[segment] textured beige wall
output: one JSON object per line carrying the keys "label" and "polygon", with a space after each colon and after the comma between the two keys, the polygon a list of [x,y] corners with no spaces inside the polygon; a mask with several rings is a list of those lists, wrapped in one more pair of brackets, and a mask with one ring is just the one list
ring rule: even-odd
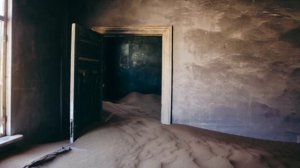
{"label": "textured beige wall", "polygon": [[173,122],[191,125],[204,128],[247,136],[276,140],[295,141],[297,135],[300,135],[300,6],[298,1],[267,0],[262,3],[249,0],[123,0],[102,0],[82,1],[78,0],[73,7],[73,19],[85,25],[120,26],[145,25],[174,25],[173,57],[174,61],[173,106]]}

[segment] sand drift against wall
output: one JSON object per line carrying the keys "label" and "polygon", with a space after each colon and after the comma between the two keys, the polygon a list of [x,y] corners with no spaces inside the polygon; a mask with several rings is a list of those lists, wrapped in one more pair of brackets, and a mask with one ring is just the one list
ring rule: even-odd
{"label": "sand drift against wall", "polygon": [[235,167],[248,168],[273,167],[300,167],[300,159],[296,156],[299,156],[300,152],[299,146],[295,144],[287,144],[253,140],[209,131],[192,127],[180,125],[161,125],[159,121],[160,105],[160,100],[159,96],[153,95],[144,95],[137,93],[131,93],[117,103],[104,102],[104,110],[122,118],[122,120],[94,130],[76,140],[73,151],[44,167],[63,168],[71,167],[86,168],[92,168],[99,167],[103,168],[122,167],[130,168],[135,167],[153,168],[160,167],[176,167],[180,168],[187,167],[191,168],[206,167],[224,167],[228,168]]}
{"label": "sand drift against wall", "polygon": [[[155,95],[144,95],[137,93],[132,93],[127,96],[116,103],[104,102],[104,111],[113,113],[118,119],[111,123],[93,130],[78,139],[72,147],[72,151],[44,166],[50,168],[128,168],[197,168],[201,167],[212,168],[247,168],[286,167],[300,167],[300,146],[296,144],[292,144],[258,140],[245,138],[237,136],[214,132],[193,127],[181,125],[161,125],[159,121],[160,105],[160,97]],[[7,168],[14,167],[11,158],[9,163],[4,161],[0,165]]]}

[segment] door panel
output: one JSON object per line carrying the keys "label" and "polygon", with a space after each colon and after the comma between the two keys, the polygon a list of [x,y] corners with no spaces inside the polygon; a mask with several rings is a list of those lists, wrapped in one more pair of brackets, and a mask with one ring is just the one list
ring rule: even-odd
{"label": "door panel", "polygon": [[71,76],[70,83],[70,142],[73,143],[80,135],[88,125],[100,119],[102,100],[102,88],[101,90],[102,82],[102,56],[101,58],[102,50],[102,36],[99,34],[74,23],[72,26],[71,53],[71,67],[70,72]]}

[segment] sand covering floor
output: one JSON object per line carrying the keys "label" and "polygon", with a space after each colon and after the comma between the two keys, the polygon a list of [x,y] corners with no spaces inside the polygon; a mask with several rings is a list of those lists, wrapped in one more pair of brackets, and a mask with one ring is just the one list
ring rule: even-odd
{"label": "sand covering floor", "polygon": [[[197,168],[201,167],[206,168],[254,168],[277,167],[300,167],[300,144],[283,143],[257,140],[219,133],[192,127],[180,125],[161,125],[159,120],[160,116],[160,97],[155,95],[144,95],[136,93],[132,93],[117,103],[103,102],[104,110],[114,114],[114,122],[91,131],[78,139],[74,144],[72,151],[43,166],[51,168],[137,168]],[[0,167],[7,168],[11,167],[13,159],[0,162]]]}

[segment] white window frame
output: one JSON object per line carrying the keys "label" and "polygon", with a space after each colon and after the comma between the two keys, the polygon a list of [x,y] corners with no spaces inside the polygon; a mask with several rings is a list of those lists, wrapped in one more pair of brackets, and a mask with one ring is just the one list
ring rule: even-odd
{"label": "white window frame", "polygon": [[2,74],[0,74],[2,85],[0,85],[1,92],[0,97],[1,95],[0,102],[1,107],[0,111],[3,115],[2,122],[4,129],[3,134],[0,134],[0,137],[4,136],[11,135],[11,73],[12,55],[11,51],[12,39],[12,7],[12,0],[4,0],[4,16],[0,16],[0,20],[5,22],[4,23],[4,28],[3,49],[2,61],[3,61],[1,68]]}
{"label": "white window frame", "polygon": [[12,11],[13,5],[12,0],[4,0],[5,2],[4,8],[5,14],[6,15],[0,19],[4,19],[5,23],[5,34],[3,40],[4,38],[3,55],[3,67],[2,72],[3,72],[2,76],[0,76],[2,79],[3,84],[4,85],[0,86],[3,92],[2,93],[2,98],[0,99],[1,103],[0,102],[0,107],[4,115],[4,128],[5,126],[4,132],[0,137],[0,148],[11,144],[19,141],[23,139],[23,135],[12,135],[11,114],[11,103],[12,81]]}

